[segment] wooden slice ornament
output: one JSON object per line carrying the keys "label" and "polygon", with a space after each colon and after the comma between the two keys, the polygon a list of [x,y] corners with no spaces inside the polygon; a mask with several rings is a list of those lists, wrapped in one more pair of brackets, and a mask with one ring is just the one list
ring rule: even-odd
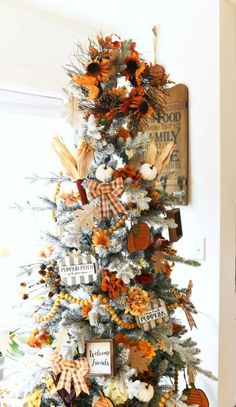
{"label": "wooden slice ornament", "polygon": [[134,224],[131,229],[128,236],[127,248],[130,253],[133,253],[139,250],[144,250],[148,248],[151,243],[151,233],[149,227],[146,223],[142,223]]}
{"label": "wooden slice ornament", "polygon": [[209,401],[206,395],[203,391],[203,390],[196,388],[194,384],[191,384],[191,388],[187,387],[184,391],[183,393],[187,396],[187,400],[183,400],[185,404],[190,406],[193,405],[197,405],[200,407],[209,407]]}

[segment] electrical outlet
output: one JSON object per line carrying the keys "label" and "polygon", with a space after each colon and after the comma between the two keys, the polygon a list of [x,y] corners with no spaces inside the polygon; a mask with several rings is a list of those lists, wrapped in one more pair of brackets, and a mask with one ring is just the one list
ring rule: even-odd
{"label": "electrical outlet", "polygon": [[193,243],[193,256],[195,260],[204,261],[206,257],[206,239],[204,238],[196,238]]}

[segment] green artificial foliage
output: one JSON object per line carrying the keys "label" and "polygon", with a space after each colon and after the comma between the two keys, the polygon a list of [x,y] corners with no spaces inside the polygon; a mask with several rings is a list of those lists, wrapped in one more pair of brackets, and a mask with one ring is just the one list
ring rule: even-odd
{"label": "green artificial foliage", "polygon": [[[21,285],[25,290],[23,297],[27,296],[24,306],[25,316],[10,346],[14,359],[9,366],[15,374],[11,382],[10,390],[23,397],[34,393],[35,389],[41,389],[41,407],[69,406],[49,384],[48,374],[54,376],[50,354],[59,349],[63,357],[72,360],[79,360],[84,353],[86,342],[96,339],[114,339],[116,373],[114,377],[101,376],[88,379],[89,394],[82,393],[73,400],[73,406],[94,407],[101,391],[117,406],[140,407],[156,407],[164,394],[170,390],[175,391],[174,382],[176,368],[180,375],[188,369],[205,373],[199,366],[198,350],[195,343],[186,336],[189,328],[184,312],[192,313],[196,311],[190,299],[191,289],[173,285],[171,278],[176,262],[199,267],[199,262],[179,257],[168,237],[168,228],[177,226],[172,219],[167,219],[167,211],[180,200],[182,196],[169,195],[163,190],[156,190],[155,181],[145,181],[138,170],[150,141],[148,126],[151,117],[160,120],[165,108],[163,100],[171,81],[162,66],[150,64],[141,57],[133,40],[123,41],[115,35],[106,37],[98,36],[96,40],[90,40],[86,50],[78,44],[75,53],[66,69],[70,82],[66,90],[68,119],[84,116],[75,127],[75,150],[70,152],[71,166],[80,152],[82,144],[92,151],[93,156],[83,180],[81,187],[87,196],[88,204],[84,206],[78,196],[75,180],[71,175],[67,165],[62,166],[63,174],[41,177],[34,175],[28,179],[32,182],[42,180],[55,186],[68,185],[68,197],[57,195],[55,199],[42,197],[40,207],[31,206],[33,209],[54,211],[54,228],[45,232],[43,240],[52,246],[52,250],[34,263],[23,267],[20,274]],[[112,182],[122,179],[122,191],[112,199],[122,204],[123,209],[114,216],[114,204],[110,206],[109,216],[99,216],[101,208],[101,194],[94,198],[91,192],[91,181],[100,182],[96,177],[97,168],[103,164],[111,168],[114,176]],[[65,256],[79,254],[94,255],[98,265],[98,272],[95,280],[88,283],[78,282],[69,285],[60,280],[60,265]],[[153,300],[162,301],[168,317],[158,317],[154,325],[146,331],[138,327],[136,318],[145,314]],[[146,364],[147,369],[143,371],[132,367],[130,356],[132,347],[136,347]],[[127,241],[131,227],[136,241],[141,241],[142,249],[127,250]],[[176,407],[186,406],[180,398],[181,393],[175,392],[171,399]],[[148,225],[151,236],[151,245],[141,227],[140,222]],[[57,297],[63,291],[63,296],[55,313],[50,314]],[[87,157],[80,155],[76,169],[85,164]],[[176,308],[182,309],[182,322],[176,316]],[[28,368],[28,373],[19,389],[22,375]],[[17,342],[17,334],[25,337],[25,342]],[[36,297],[41,295],[44,299],[39,306]],[[85,302],[79,304],[69,298],[74,298]],[[14,384],[19,378],[18,385],[14,389]],[[67,161],[60,155],[63,164]]]}

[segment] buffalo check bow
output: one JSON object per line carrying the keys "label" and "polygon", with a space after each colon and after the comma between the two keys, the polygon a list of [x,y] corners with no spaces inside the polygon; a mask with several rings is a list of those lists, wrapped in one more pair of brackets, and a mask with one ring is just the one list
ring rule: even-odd
{"label": "buffalo check bow", "polygon": [[71,385],[72,379],[74,385],[76,396],[78,396],[82,391],[89,394],[88,388],[84,378],[87,373],[88,373],[89,369],[89,365],[87,359],[84,357],[78,360],[70,360],[66,359],[56,351],[52,356],[53,365],[52,366],[53,371],[57,374],[61,373],[60,378],[57,385],[57,391],[64,388],[69,394],[71,390]]}
{"label": "buffalo check bow", "polygon": [[88,195],[90,199],[94,199],[100,197],[101,201],[101,212],[102,218],[107,217],[105,218],[110,218],[110,208],[117,220],[119,213],[127,214],[126,210],[122,204],[118,199],[124,192],[124,188],[123,181],[122,177],[118,177],[118,178],[109,183],[100,183],[94,180],[88,180],[88,187],[90,191]]}

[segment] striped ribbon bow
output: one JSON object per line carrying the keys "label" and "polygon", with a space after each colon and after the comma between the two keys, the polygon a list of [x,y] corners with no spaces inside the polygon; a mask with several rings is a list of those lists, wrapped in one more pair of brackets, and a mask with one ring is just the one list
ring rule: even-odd
{"label": "striped ribbon bow", "polygon": [[124,188],[123,181],[122,177],[119,177],[109,183],[100,183],[94,180],[88,180],[88,187],[90,191],[88,195],[90,199],[94,199],[100,197],[101,201],[101,214],[102,218],[107,217],[105,218],[110,218],[110,208],[117,220],[119,213],[127,214],[126,210],[122,204],[118,199],[124,192]]}
{"label": "striped ribbon bow", "polygon": [[193,285],[191,279],[186,290],[186,294],[180,294],[175,290],[174,289],[174,294],[183,310],[184,311],[189,324],[191,330],[193,327],[197,328],[196,322],[195,321],[192,315],[192,312],[197,313],[193,304],[190,300],[190,297],[192,293],[192,289]]}
{"label": "striped ribbon bow", "polygon": [[72,379],[74,385],[76,396],[78,396],[82,391],[89,394],[89,391],[86,383],[84,377],[88,373],[89,369],[89,365],[87,359],[84,357],[78,360],[69,360],[64,358],[56,351],[52,356],[52,361],[54,362],[52,366],[53,371],[57,374],[61,373],[60,378],[57,385],[57,390],[64,389],[70,394],[71,389],[71,385]]}

